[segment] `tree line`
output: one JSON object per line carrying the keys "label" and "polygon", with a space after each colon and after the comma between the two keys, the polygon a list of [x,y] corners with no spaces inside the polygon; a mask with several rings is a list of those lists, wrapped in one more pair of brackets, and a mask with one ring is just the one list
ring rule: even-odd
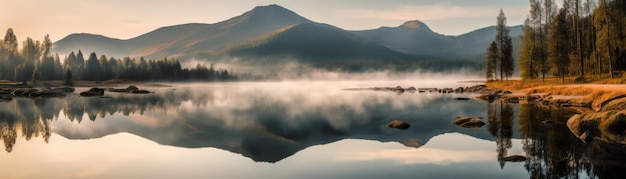
{"label": "tree line", "polygon": [[58,54],[51,55],[52,42],[47,34],[42,42],[36,41],[29,37],[22,44],[20,50],[17,40],[17,38],[12,29],[8,28],[4,38],[0,43],[0,79],[11,80],[21,82],[34,81],[66,80],[67,83],[73,80],[80,80],[101,81],[113,79],[125,79],[141,81],[226,81],[237,80],[237,76],[225,69],[215,69],[212,64],[209,66],[198,64],[193,68],[183,68],[178,60],[166,58],[160,60],[150,59],[125,57],[120,59],[112,58],[108,58],[104,55],[97,56],[95,52],[91,53],[86,60],[83,54],[80,50],[76,53],[72,52],[64,58],[63,64]]}
{"label": "tree line", "polygon": [[523,34],[521,38],[522,43],[519,56],[520,75],[522,79],[535,79],[540,78],[544,79],[548,75],[560,77],[564,83],[566,76],[576,76],[578,80],[583,81],[589,76],[600,78],[607,77],[613,77],[621,71],[626,70],[626,61],[622,59],[626,58],[626,28],[622,28],[626,25],[626,2],[621,0],[564,0],[560,9],[554,0],[530,0],[531,9],[528,16],[523,25]]}

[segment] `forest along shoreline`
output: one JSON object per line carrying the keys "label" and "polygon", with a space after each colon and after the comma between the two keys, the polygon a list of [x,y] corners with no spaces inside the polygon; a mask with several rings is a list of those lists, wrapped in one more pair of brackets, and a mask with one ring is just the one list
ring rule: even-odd
{"label": "forest along shoreline", "polygon": [[547,121],[550,122],[566,122],[567,126],[574,135],[586,143],[597,141],[607,144],[626,144],[626,84],[607,84],[606,80],[592,83],[570,84],[551,84],[543,82],[532,81],[511,80],[507,81],[492,81],[486,82],[487,88],[480,93],[476,98],[488,101],[500,100],[512,103],[533,103],[535,104],[571,108],[579,114],[572,116],[566,121]]}

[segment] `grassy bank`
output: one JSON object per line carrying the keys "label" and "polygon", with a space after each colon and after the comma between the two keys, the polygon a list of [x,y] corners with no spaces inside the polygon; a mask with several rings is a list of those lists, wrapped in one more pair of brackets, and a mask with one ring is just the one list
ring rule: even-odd
{"label": "grassy bank", "polygon": [[492,81],[486,82],[487,87],[529,94],[543,93],[555,96],[576,96],[576,98],[571,100],[578,103],[584,103],[591,104],[594,108],[599,106],[602,102],[620,95],[626,95],[626,77],[621,78],[594,80],[590,80],[583,82],[576,82],[576,80],[572,78],[566,79],[564,84],[561,79],[555,78],[547,78],[544,80],[540,79],[522,80]]}

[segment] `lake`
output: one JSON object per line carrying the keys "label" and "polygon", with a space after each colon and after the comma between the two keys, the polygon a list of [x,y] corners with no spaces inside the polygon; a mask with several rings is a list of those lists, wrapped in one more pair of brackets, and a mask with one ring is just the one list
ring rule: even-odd
{"label": "lake", "polygon": [[[0,127],[5,151],[0,152],[0,174],[2,178],[547,178],[559,177],[604,178],[618,177],[626,167],[625,155],[621,146],[581,143],[563,123],[575,112],[564,108],[553,108],[524,104],[489,103],[477,100],[457,101],[454,97],[471,97],[472,94],[405,93],[363,90],[343,90],[347,88],[389,87],[456,87],[474,85],[451,80],[414,81],[290,82],[247,82],[191,84],[175,83],[168,87],[138,87],[156,92],[149,94],[136,94],[106,93],[107,98],[81,97],[76,94],[88,88],[79,88],[67,97],[42,99],[16,98],[8,102],[0,102]],[[462,128],[452,124],[456,116],[480,116],[488,124],[480,128]],[[396,119],[409,122],[413,126],[406,130],[389,129],[385,124]],[[498,159],[514,155],[526,156],[529,160],[518,162],[508,162]]]}

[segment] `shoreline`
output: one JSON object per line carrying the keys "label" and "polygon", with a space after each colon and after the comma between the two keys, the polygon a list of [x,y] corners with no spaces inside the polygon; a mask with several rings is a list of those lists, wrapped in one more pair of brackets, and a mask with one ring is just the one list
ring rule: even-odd
{"label": "shoreline", "polygon": [[44,81],[39,81],[34,83],[28,82],[25,84],[21,82],[17,82],[6,80],[0,80],[0,88],[30,88],[53,87],[76,87],[81,88],[86,87],[84,88],[95,87],[117,87],[133,85],[135,86],[156,87],[172,87],[170,86],[161,84],[157,82],[137,81],[121,79],[112,79],[114,80],[98,81],[86,81],[81,80],[77,81],[74,81],[72,86],[66,86],[62,80]]}
{"label": "shoreline", "polygon": [[618,99],[622,96],[626,95],[626,84],[602,84],[592,83],[570,84],[533,84],[528,87],[513,87],[502,84],[505,83],[522,83],[521,80],[512,80],[508,81],[491,81],[484,83],[490,88],[496,90],[511,91],[512,95],[504,97],[512,97],[517,98],[525,96],[528,97],[536,96],[548,101],[544,103],[555,104],[564,104],[573,105],[576,107],[587,107],[592,109],[597,112],[601,110],[603,104],[610,102],[612,100]]}
{"label": "shoreline", "polygon": [[[538,94],[544,95],[536,99],[542,104],[547,100],[547,104],[556,104],[560,107],[578,107],[589,108],[593,110],[577,110],[581,114],[576,114],[572,116],[567,120],[566,124],[572,133],[583,142],[588,144],[597,141],[602,143],[626,145],[626,114],[626,84],[607,84],[585,83],[583,84],[572,84],[552,85],[554,84],[540,85],[534,84],[526,88],[508,88],[508,90],[514,91],[521,95],[516,97],[525,96],[527,99]],[[487,87],[497,90],[507,90],[507,88],[497,88],[504,86],[502,83],[512,83],[506,82],[491,81],[486,83]],[[520,81],[516,83],[522,84]]]}

